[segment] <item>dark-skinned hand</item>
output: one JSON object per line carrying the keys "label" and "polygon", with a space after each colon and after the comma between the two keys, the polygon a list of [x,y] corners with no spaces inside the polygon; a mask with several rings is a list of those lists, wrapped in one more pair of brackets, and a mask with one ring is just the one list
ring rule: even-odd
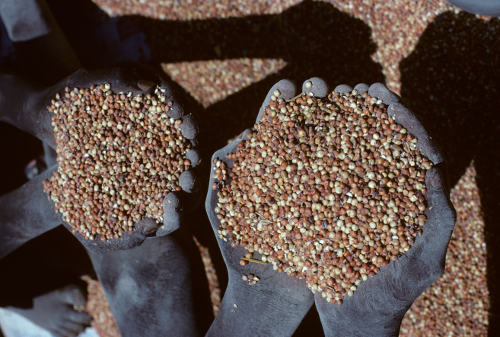
{"label": "dark-skinned hand", "polygon": [[[342,305],[327,303],[320,294],[314,294],[314,299],[326,336],[397,336],[403,316],[416,298],[441,275],[444,269],[444,259],[455,221],[455,215],[442,181],[440,170],[443,158],[416,117],[399,102],[399,96],[389,91],[381,82],[370,86],[360,83],[354,88],[360,93],[368,92],[370,96],[378,98],[388,105],[388,114],[417,138],[417,147],[435,166],[426,173],[427,201],[426,220],[423,231],[409,251],[396,260],[381,268],[377,275],[361,283],[354,295],[345,297]],[[273,271],[271,267],[253,264],[243,267],[239,265],[240,258],[246,254],[242,247],[232,247],[230,242],[217,238],[229,272],[229,284],[221,306],[223,315],[220,321],[216,320],[210,331],[221,333],[237,331],[239,335],[291,335],[307,310],[308,290],[303,283],[284,274]],[[318,97],[325,97],[329,91],[325,82],[317,77],[304,82],[302,92]],[[279,89],[285,99],[296,95],[292,82],[284,80],[279,82],[270,90],[257,118],[257,122],[275,89]],[[210,185],[206,203],[206,209],[216,236],[219,223],[214,210],[218,196]],[[226,157],[246,135],[246,131],[224,148],[216,152],[211,160],[218,158],[226,162],[230,170],[232,164]],[[251,273],[260,277],[260,281],[255,285],[251,286],[241,280],[241,275]],[[352,91],[351,86],[339,85],[334,90],[340,94]],[[255,330],[259,320],[264,320],[270,330]],[[290,293],[296,300],[300,294],[300,303],[289,301]],[[245,310],[238,314],[241,303],[250,303],[244,306]],[[273,323],[284,330],[272,330]],[[267,321],[261,317],[261,312],[266,312]],[[214,181],[212,169],[211,183]],[[254,302],[254,298],[262,302]],[[307,81],[312,85],[306,86]]]}
{"label": "dark-skinned hand", "polygon": [[[174,100],[172,92],[164,79],[145,69],[127,68],[96,71],[79,70],[50,88],[38,88],[14,75],[1,75],[0,98],[0,120],[10,124],[33,135],[55,150],[55,144],[51,122],[52,115],[46,108],[57,93],[63,93],[65,87],[87,88],[93,85],[109,83],[114,92],[124,91],[135,94],[146,93],[156,85],[166,89],[166,96],[175,102],[167,114],[174,119],[182,119],[181,129],[183,136],[196,145],[197,128],[191,114],[185,114],[179,104]],[[53,166],[18,189],[0,197],[0,234],[2,241],[0,257],[4,256],[28,240],[63,223],[61,218],[54,208],[54,204],[43,191],[42,181],[49,178],[57,167]],[[149,237],[166,235],[179,228],[183,203],[195,189],[194,183],[195,177],[193,170],[183,172],[179,183],[183,191],[167,194],[163,202],[164,224],[158,224],[151,219],[146,218],[136,223],[134,231],[124,233],[121,238],[104,241],[98,240],[85,240],[81,234],[75,233],[76,237],[88,248],[125,249],[136,246]],[[192,150],[187,154],[194,168],[199,161],[199,156],[196,150]],[[71,230],[68,224],[64,225]]]}
{"label": "dark-skinned hand", "polygon": [[[217,203],[217,192],[211,188],[214,181],[214,170],[212,166],[209,188],[205,206],[208,216],[215,234],[228,271],[228,282],[218,315],[208,332],[207,336],[291,336],[313,304],[314,300],[312,292],[307,288],[305,282],[274,270],[271,264],[250,263],[245,266],[240,266],[240,259],[247,253],[243,247],[233,247],[230,242],[219,238],[217,230],[220,224],[214,209]],[[277,83],[270,89],[257,117],[258,122],[264,109],[268,105],[275,90],[279,90],[283,99],[293,98],[295,91],[295,86],[290,82],[285,80]],[[250,130],[245,130],[242,134],[225,147],[215,152],[212,158],[212,165],[215,158],[225,161],[231,168],[231,162],[226,158],[227,154],[232,152]],[[255,284],[251,285],[242,279],[243,274],[253,274],[261,279]]]}

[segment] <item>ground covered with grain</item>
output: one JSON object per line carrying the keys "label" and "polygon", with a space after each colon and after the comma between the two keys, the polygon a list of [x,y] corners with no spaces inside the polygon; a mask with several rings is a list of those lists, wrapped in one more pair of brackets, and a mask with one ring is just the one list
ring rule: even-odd
{"label": "ground covered with grain", "polygon": [[[139,26],[150,52],[150,62],[163,69],[186,95],[188,105],[199,112],[202,130],[211,130],[200,142],[206,155],[212,153],[245,128],[252,125],[262,100],[273,83],[282,78],[290,78],[300,83],[311,76],[322,76],[331,84],[384,81],[393,90],[400,93],[405,104],[418,116],[445,154],[448,164],[448,180],[452,189],[451,198],[457,212],[457,222],[447,255],[445,273],[436,283],[417,299],[404,318],[401,330],[401,336],[485,336],[493,333],[498,316],[498,294],[493,286],[498,279],[498,222],[492,214],[498,207],[499,167],[499,134],[498,99],[500,92],[500,25],[499,19],[487,19],[463,12],[441,0],[424,1],[398,0],[386,1],[366,0],[321,2],[269,1],[144,1],[93,0],[104,13]],[[216,259],[215,247],[200,239],[200,246],[210,283],[214,308],[216,313],[225,280]],[[101,336],[118,336],[112,325],[95,320],[95,324],[107,324],[107,333]]]}

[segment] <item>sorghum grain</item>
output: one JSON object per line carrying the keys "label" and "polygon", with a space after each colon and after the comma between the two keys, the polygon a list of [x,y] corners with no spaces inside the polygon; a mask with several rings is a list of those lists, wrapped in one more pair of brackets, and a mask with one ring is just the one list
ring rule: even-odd
{"label": "sorghum grain", "polygon": [[163,198],[170,192],[180,190],[179,177],[192,166],[186,155],[191,146],[190,142],[182,136],[181,120],[172,118],[168,114],[173,102],[167,98],[164,89],[157,86],[151,94],[114,93],[108,83],[87,88],[65,88],[63,95],[57,94],[47,109],[54,113],[52,123],[57,146],[59,168],[49,180],[44,182],[45,191],[49,194],[63,218],[76,232],[80,232],[85,238],[106,240],[120,237],[123,233],[134,230],[136,222],[148,217],[163,222]]}
{"label": "sorghum grain", "polygon": [[234,163],[231,169],[218,158],[214,164],[214,176],[217,180],[218,200],[215,211],[220,222],[219,237],[263,255],[277,270],[305,280],[311,290],[322,294],[328,301],[340,303],[345,295],[352,295],[361,281],[376,274],[379,268],[394,260],[409,249],[425,223],[425,172],[432,164],[416,148],[417,140],[387,115],[387,107],[380,100],[353,92],[341,95],[333,92],[326,98],[318,98],[303,94],[286,102],[275,93],[261,119],[249,134],[227,158]]}

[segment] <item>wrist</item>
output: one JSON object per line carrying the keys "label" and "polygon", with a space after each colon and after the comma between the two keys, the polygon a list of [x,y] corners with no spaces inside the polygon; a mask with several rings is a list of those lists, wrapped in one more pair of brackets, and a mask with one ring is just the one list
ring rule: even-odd
{"label": "wrist", "polygon": [[313,303],[312,294],[308,291],[294,291],[293,287],[288,287],[281,282],[275,282],[265,277],[255,284],[249,285],[248,281],[244,281],[239,274],[230,272],[228,285],[225,292],[218,315],[208,332],[206,336],[218,336],[222,335],[241,336],[250,334],[262,336],[287,335],[292,335],[308,312]]}
{"label": "wrist", "polygon": [[[327,337],[360,336],[378,336],[383,337],[398,336],[400,325],[407,308],[402,309],[388,310],[381,308],[373,310],[369,309],[364,310],[359,308],[359,303],[355,303],[348,300],[341,305],[329,303],[323,298],[319,294],[315,294],[315,303],[325,335]],[[397,306],[393,305],[394,309]]]}

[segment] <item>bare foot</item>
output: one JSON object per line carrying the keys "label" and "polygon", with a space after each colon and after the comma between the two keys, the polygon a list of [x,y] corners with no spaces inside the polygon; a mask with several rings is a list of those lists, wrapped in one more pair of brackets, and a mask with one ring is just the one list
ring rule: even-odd
{"label": "bare foot", "polygon": [[90,323],[91,319],[87,312],[79,310],[85,305],[86,301],[84,294],[76,285],[69,285],[67,286],[39,296],[33,299],[33,303],[32,308],[26,309],[11,307],[7,308],[25,317],[39,326],[57,336],[76,336],[86,328]]}

